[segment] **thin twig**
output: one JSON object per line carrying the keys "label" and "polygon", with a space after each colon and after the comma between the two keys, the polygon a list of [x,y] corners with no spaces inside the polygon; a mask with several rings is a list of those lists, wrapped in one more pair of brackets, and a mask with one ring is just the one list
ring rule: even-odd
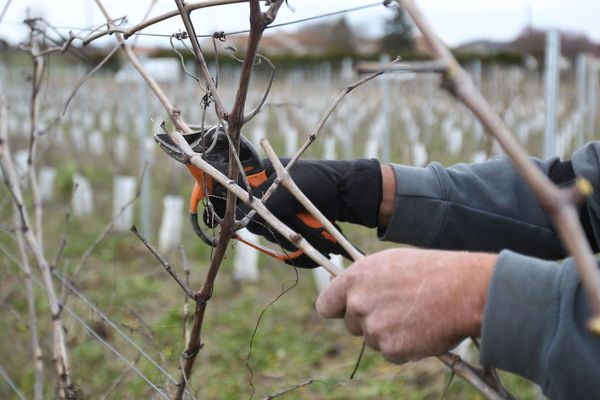
{"label": "thin twig", "polygon": [[250,364],[252,354],[256,337],[262,320],[266,313],[268,309],[274,306],[277,301],[296,287],[297,287],[299,280],[298,268],[294,267],[295,278],[292,284],[286,288],[287,287],[283,286],[281,292],[262,309],[259,315],[252,333],[249,344],[248,352],[246,356],[246,360],[245,364],[247,369],[249,373],[249,377],[248,382],[250,387],[252,391],[250,396],[250,400],[253,398],[256,390],[253,380],[254,378],[254,371]]}
{"label": "thin twig", "polygon": [[400,57],[397,57],[384,67],[373,73],[344,88],[325,113],[307,139],[303,145],[291,159],[288,165],[288,170],[292,167],[296,160],[300,158],[311,144],[316,140],[321,130],[338,105],[343,100],[345,96],[358,87],[387,72],[388,68],[393,67],[396,63],[400,61]]}
{"label": "thin twig", "polygon": [[450,353],[446,353],[446,354],[438,356],[438,359],[448,366],[454,373],[468,382],[474,387],[488,400],[506,400],[507,397],[500,395],[493,387],[488,384],[480,373],[468,364],[461,360],[460,357]]}
{"label": "thin twig", "polygon": [[275,398],[280,397],[290,392],[298,389],[312,384],[316,382],[318,382],[312,379],[310,379],[295,385],[293,385],[280,391],[267,396],[262,400],[271,400]]}
{"label": "thin twig", "polygon": [[176,4],[185,27],[190,41],[191,43],[196,62],[200,68],[206,84],[209,90],[210,96],[213,100],[215,104],[215,109],[219,119],[225,119],[226,110],[218,94],[217,89],[209,70],[201,50],[195,31],[195,29],[191,21],[190,16],[191,10],[186,9],[183,0],[175,0]]}
{"label": "thin twig", "polygon": [[[345,87],[330,106],[311,133],[309,135],[307,140],[290,160],[286,167],[286,171],[289,171],[295,163],[304,153],[308,148],[317,138],[322,128],[346,95],[358,87],[383,74],[391,67],[401,59],[398,57],[393,61],[369,75]],[[274,181],[261,198],[264,204],[275,191],[280,183]],[[241,224],[244,226],[255,216],[256,212],[253,210],[242,220]]]}
{"label": "thin twig", "polygon": [[[433,61],[399,62],[389,66],[386,68],[386,72],[409,72],[418,73],[422,72],[437,73],[443,73],[447,71],[447,64],[444,62],[435,60]],[[363,62],[356,65],[356,70],[359,74],[372,73],[381,70],[382,66],[379,62]]]}
{"label": "thin twig", "polygon": [[329,219],[322,214],[322,213],[299,188],[291,177],[289,173],[284,167],[267,139],[263,138],[260,143],[275,169],[277,176],[281,183],[300,203],[307,211],[315,217],[336,240],[348,253],[355,262],[365,256],[351,244],[348,240],[333,224]]}
{"label": "thin twig", "polygon": [[366,346],[366,342],[367,341],[363,340],[359,354],[356,362],[352,372],[351,373],[349,379],[353,380],[357,372],[360,365],[360,363],[363,357]]}
{"label": "thin twig", "polygon": [[[97,33],[88,37],[83,41],[83,45],[87,45],[92,42],[102,37],[116,33],[120,33],[127,39],[136,33],[141,31],[151,26],[163,21],[180,15],[179,9],[170,11],[144,21],[127,29],[115,29],[114,27],[110,27],[106,30]],[[186,3],[184,8],[189,12],[199,9],[230,4],[245,3],[250,0],[201,0],[201,1]]]}
{"label": "thin twig", "polygon": [[172,49],[176,53],[179,58],[180,62],[180,64],[185,74],[196,81],[196,82],[200,83],[200,78],[197,77],[188,70],[186,65],[185,64],[185,60],[183,55],[177,48],[173,42],[173,39],[177,37],[177,34],[173,34],[169,39],[170,44]]}
{"label": "thin twig", "polygon": [[155,384],[136,367],[132,361],[131,361],[121,353],[113,346],[103,338],[79,316],[75,313],[74,313],[72,309],[65,305],[63,305],[65,311],[75,319],[79,323],[80,323],[89,334],[96,339],[106,347],[124,362],[130,368],[135,372],[160,396],[165,399],[169,399],[166,393],[160,388]]}
{"label": "thin twig", "polygon": [[214,252],[205,281],[201,290],[193,295],[196,303],[192,329],[190,335],[190,339],[182,356],[183,357],[182,376],[178,384],[175,399],[181,399],[189,381],[194,363],[199,352],[203,345],[201,338],[202,327],[207,304],[213,294],[214,282],[220,266],[228,246],[229,240],[227,240],[228,233],[222,230],[219,238],[219,242]]}
{"label": "thin twig", "polygon": [[[183,324],[184,342],[188,344],[190,336],[189,322],[190,318],[189,307],[189,302],[190,296],[184,296],[183,317]],[[185,282],[184,280],[185,287],[190,288],[190,271],[188,259],[183,245],[179,245],[182,261],[182,265],[184,270],[185,276]]]}
{"label": "thin twig", "polygon": [[[42,357],[42,352],[39,337],[36,309],[36,300],[32,282],[32,272],[28,256],[26,251],[25,244],[21,222],[21,218],[18,205],[13,201],[13,207],[15,230],[15,234],[23,267],[25,274],[25,286],[28,310],[29,328],[31,336],[31,345],[34,367],[34,399],[41,400],[43,396],[43,387],[44,367]],[[7,140],[7,118],[5,118],[5,106],[0,93],[0,106],[3,110],[0,110],[0,140]],[[2,148],[8,153],[10,150],[7,142]]]}
{"label": "thin twig", "polygon": [[131,232],[138,237],[146,247],[155,257],[181,288],[188,297],[193,298],[194,294],[192,290],[180,279],[177,273],[168,262],[160,254],[141,234],[137,229],[134,224],[131,228]]}
{"label": "thin twig", "polygon": [[0,22],[2,21],[12,1],[13,0],[7,0],[7,1],[0,14]]}
{"label": "thin twig", "polygon": [[25,326],[29,326],[29,324],[14,308],[3,302],[4,303],[0,303],[0,307],[2,307],[7,310],[13,317],[16,321],[24,325]]}
{"label": "thin twig", "polygon": [[65,213],[63,229],[63,233],[55,258],[53,265],[58,266],[62,257],[65,248],[67,243],[68,231],[68,227],[71,215],[72,215],[73,205],[75,193],[79,186],[77,182],[73,182],[71,194],[68,207]]}
{"label": "thin twig", "polygon": [[[115,379],[109,388],[102,394],[101,399],[104,400],[108,399],[114,390],[116,390],[118,387],[132,371],[132,368],[128,366],[126,370],[119,376]],[[135,367],[141,358],[141,355],[138,355],[133,361],[132,363]]]}
{"label": "thin twig", "polygon": [[72,99],[74,98],[78,91],[88,79],[94,75],[114,54],[121,46],[117,45],[89,72],[84,75],[77,83],[75,87],[70,95],[66,101],[61,115],[65,115],[65,114]]}
{"label": "thin twig", "polygon": [[[36,38],[41,37],[44,44],[44,50],[40,50],[39,46],[32,46],[31,43],[20,45],[20,48],[31,53],[35,57],[45,56],[55,52],[63,53],[69,50],[72,55],[82,62],[90,62],[90,58],[79,49],[72,47],[72,43],[77,39],[81,40],[82,38],[77,35],[70,33],[68,38],[65,37],[57,30],[42,18],[27,18],[24,22],[33,32]],[[59,38],[53,38],[48,34],[48,30],[53,31]]]}
{"label": "thin twig", "polygon": [[218,90],[220,75],[220,69],[219,54],[216,41],[217,39],[217,34],[215,33],[211,39],[212,39],[213,49],[215,60],[215,86]]}
{"label": "thin twig", "polygon": [[18,387],[14,381],[7,374],[2,366],[0,366],[0,374],[15,393],[18,397],[18,398],[22,400],[26,400],[26,398],[22,392]]}
{"label": "thin twig", "polygon": [[502,397],[511,400],[516,400],[504,387],[501,382],[500,377],[496,369],[489,367],[485,367],[482,372],[483,378],[495,388]]}
{"label": "thin twig", "polygon": [[251,74],[254,66],[254,62],[262,35],[267,26],[275,19],[277,12],[283,3],[283,0],[278,0],[272,1],[268,10],[262,14],[258,0],[252,0],[250,3],[250,18],[251,28],[249,36],[245,55],[234,105],[228,120],[230,127],[230,133],[235,143],[237,136],[244,122],[244,111]]}
{"label": "thin twig", "polygon": [[71,283],[64,277],[54,270],[53,274],[58,278],[60,282],[72,292],[88,306],[95,313],[112,328],[128,343],[133,347],[160,372],[172,382],[176,383],[175,379],[146,352],[124,332],[104,313],[89,299]]}
{"label": "thin twig", "polygon": [[[242,163],[239,156],[239,150],[236,151],[236,147],[239,149],[239,144],[237,147],[231,138],[230,135],[226,135],[228,142],[230,151],[233,159],[236,165],[237,171],[243,171]],[[240,174],[242,178],[242,182],[244,185],[246,190],[251,197],[252,195],[252,190],[248,178],[245,173]]]}
{"label": "thin twig", "polygon": [[244,124],[245,124],[252,120],[262,109],[267,99],[271,89],[274,78],[276,68],[273,64],[267,57],[257,54],[257,58],[264,60],[270,66],[271,70],[268,84],[266,89],[258,105],[254,109],[244,116]]}
{"label": "thin twig", "polygon": [[[179,110],[174,107],[154,79],[145,71],[136,55],[127,44],[121,33],[116,33],[114,34],[124,53],[134,67],[146,82],[149,87],[158,99],[161,104],[168,114],[175,127],[185,133],[192,133],[192,131],[182,118]],[[101,0],[95,0],[98,7],[106,19],[109,24],[112,20]]]}
{"label": "thin twig", "polygon": [[[150,0],[150,3],[144,15],[141,20],[142,22],[147,20],[152,11],[156,4],[157,4],[158,0]],[[135,49],[139,36],[136,36],[133,40],[131,44],[131,49]]]}

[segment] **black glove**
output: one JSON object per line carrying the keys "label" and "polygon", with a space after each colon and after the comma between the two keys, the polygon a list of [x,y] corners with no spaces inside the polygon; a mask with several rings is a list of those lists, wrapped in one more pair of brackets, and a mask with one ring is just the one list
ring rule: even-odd
{"label": "black glove", "polygon": [[[298,160],[289,172],[297,185],[318,209],[330,220],[354,223],[373,228],[377,226],[378,213],[382,195],[382,180],[380,163],[374,159],[358,159],[346,161],[320,161]],[[303,224],[296,214],[307,211],[283,186],[279,186],[266,203],[270,211],[293,230],[302,234],[309,243],[327,257],[330,253],[341,254],[348,258],[348,254],[336,243],[324,239],[311,229],[303,229]],[[269,226],[257,215],[247,226],[249,230],[280,246],[288,252],[294,252],[298,248]],[[262,197],[276,178],[276,173],[270,161],[266,159],[262,161],[269,179],[253,191],[255,197]],[[300,267],[314,267],[319,266],[304,255],[285,262]],[[224,198],[211,196],[214,209],[218,215],[223,215],[225,204]],[[243,203],[238,202],[238,219],[243,217],[249,210]],[[282,163],[286,166],[290,159],[281,159]],[[205,223],[210,221],[205,209]]]}
{"label": "black glove", "polygon": [[[324,215],[332,221],[349,222],[372,228],[377,227],[378,214],[382,196],[382,179],[380,163],[374,159],[357,159],[355,160],[298,160],[289,171],[292,178],[299,188]],[[280,219],[305,211],[304,207],[281,185],[269,199],[266,204],[270,211]],[[262,160],[269,179],[258,188],[259,195],[265,192],[276,178],[276,174],[269,160]],[[289,159],[280,159],[285,167],[289,163]]]}

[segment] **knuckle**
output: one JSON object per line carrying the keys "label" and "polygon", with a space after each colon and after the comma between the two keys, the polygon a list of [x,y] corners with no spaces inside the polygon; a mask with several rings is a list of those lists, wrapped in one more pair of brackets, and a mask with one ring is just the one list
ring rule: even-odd
{"label": "knuckle", "polygon": [[364,303],[361,297],[353,293],[347,295],[346,306],[346,312],[354,315],[359,318],[364,316],[366,313]]}
{"label": "knuckle", "polygon": [[379,322],[370,323],[366,329],[368,333],[367,334],[372,342],[375,344],[374,348],[380,351],[386,360],[392,362],[400,362],[406,359],[404,340],[404,336],[400,335],[396,332],[389,329],[383,324]]}
{"label": "knuckle", "polygon": [[376,316],[372,316],[366,320],[365,325],[365,337],[369,345],[376,350],[383,351],[382,347],[386,341],[387,331],[384,325]]}
{"label": "knuckle", "polygon": [[350,333],[354,336],[362,336],[363,334],[363,330],[360,324],[359,319],[354,316],[354,315],[350,313],[346,313],[345,317],[344,318],[344,323],[349,333]]}
{"label": "knuckle", "polygon": [[402,349],[397,340],[387,337],[383,338],[379,341],[379,348],[383,356],[387,361],[396,363],[406,359],[405,355]]}

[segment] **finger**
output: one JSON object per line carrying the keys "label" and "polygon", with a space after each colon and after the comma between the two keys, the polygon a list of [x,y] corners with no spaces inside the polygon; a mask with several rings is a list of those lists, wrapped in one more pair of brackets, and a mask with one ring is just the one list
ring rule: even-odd
{"label": "finger", "polygon": [[345,274],[343,273],[331,281],[329,285],[319,296],[316,303],[316,308],[320,316],[324,318],[340,318],[344,317],[346,306],[346,283]]}
{"label": "finger", "polygon": [[359,320],[353,313],[349,312],[347,312],[344,317],[344,321],[346,328],[352,335],[357,336],[363,336],[363,330]]}
{"label": "finger", "polygon": [[382,338],[378,331],[375,331],[373,325],[374,321],[377,321],[379,317],[375,314],[371,314],[363,319],[363,325],[364,339],[367,345],[371,348],[377,351],[380,351],[379,339]]}
{"label": "finger", "polygon": [[364,339],[366,344],[371,348],[376,351],[380,351],[380,349],[379,345],[375,339],[372,336],[368,335],[364,335]]}
{"label": "finger", "polygon": [[[264,158],[263,160],[262,158],[262,163],[269,178],[272,174],[276,173],[275,169],[270,159],[268,158]],[[280,157],[279,160],[284,167],[287,167],[291,159],[289,158],[284,157]]]}

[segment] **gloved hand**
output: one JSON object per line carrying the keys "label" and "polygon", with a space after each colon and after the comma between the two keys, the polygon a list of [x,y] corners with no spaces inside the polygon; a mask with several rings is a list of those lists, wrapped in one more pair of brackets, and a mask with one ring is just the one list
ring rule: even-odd
{"label": "gloved hand", "polygon": [[[289,172],[294,181],[300,189],[327,218],[333,221],[348,222],[358,224],[372,228],[377,227],[378,212],[382,197],[382,179],[380,163],[374,159],[357,159],[355,160],[298,160]],[[281,185],[269,199],[266,204],[270,211],[280,219],[307,210]],[[269,159],[263,161],[269,179],[259,187],[257,196],[262,196],[276,178],[276,174]],[[289,159],[280,159],[285,167],[289,163]]]}
{"label": "gloved hand", "polygon": [[[332,221],[348,222],[376,228],[382,193],[382,180],[380,163],[374,159],[358,159],[345,161],[319,161],[299,160],[290,170],[290,174],[297,185],[321,212]],[[293,230],[302,234],[307,241],[327,257],[331,253],[348,256],[337,243],[325,239],[313,229],[307,229],[296,214],[307,211],[283,186],[279,186],[266,203],[270,211]],[[289,252],[293,252],[298,249],[280,234],[268,226],[260,217],[256,216],[247,227],[251,232],[262,236]],[[262,160],[268,179],[252,192],[257,197],[262,197],[277,177],[270,160]],[[285,262],[296,266],[312,268],[318,266],[306,254]],[[211,196],[211,201],[217,214],[222,216],[225,208],[225,199]],[[238,203],[238,218],[242,218],[249,210],[244,204]],[[290,159],[281,159],[282,163],[286,166]],[[205,222],[209,224],[209,217],[205,212]]]}

